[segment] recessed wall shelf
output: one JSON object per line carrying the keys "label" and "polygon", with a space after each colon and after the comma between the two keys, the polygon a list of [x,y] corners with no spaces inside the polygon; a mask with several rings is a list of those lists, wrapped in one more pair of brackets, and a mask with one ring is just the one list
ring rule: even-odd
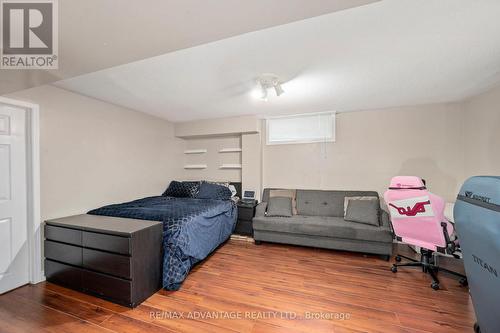
{"label": "recessed wall shelf", "polygon": [[207,165],[205,164],[193,164],[191,165],[184,165],[184,169],[206,169],[207,167]]}
{"label": "recessed wall shelf", "polygon": [[242,149],[240,148],[224,148],[220,150],[219,149],[219,153],[225,153],[238,152],[242,152]]}
{"label": "recessed wall shelf", "polygon": [[242,165],[240,164],[223,164],[218,168],[223,169],[242,169]]}
{"label": "recessed wall shelf", "polygon": [[190,150],[186,150],[185,149],[184,154],[202,154],[207,152],[207,149],[192,149]]}

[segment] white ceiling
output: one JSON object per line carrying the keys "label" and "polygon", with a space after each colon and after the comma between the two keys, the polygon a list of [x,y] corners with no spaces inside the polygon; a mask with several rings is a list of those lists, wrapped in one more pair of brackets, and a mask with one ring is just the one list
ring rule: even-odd
{"label": "white ceiling", "polygon": [[220,0],[59,0],[59,70],[0,70],[0,94],[4,94],[111,67],[214,41],[252,31],[287,23],[373,2],[377,0]]}
{"label": "white ceiling", "polygon": [[[113,103],[162,117],[174,122],[252,114],[264,115],[335,110],[340,112],[460,100],[480,92],[500,79],[500,0],[430,0],[426,1],[404,0],[385,0],[380,2],[245,34],[57,82],[56,86]],[[286,93],[280,97],[272,97],[266,102],[252,97],[256,76],[268,72],[275,73],[286,81],[283,87]]]}

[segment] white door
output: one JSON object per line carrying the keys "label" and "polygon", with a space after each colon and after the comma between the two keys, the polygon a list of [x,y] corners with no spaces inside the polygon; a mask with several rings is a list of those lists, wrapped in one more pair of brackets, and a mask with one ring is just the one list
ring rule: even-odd
{"label": "white door", "polygon": [[0,103],[0,294],[28,283],[29,279],[29,254],[27,234],[27,190],[26,149],[26,113],[24,109]]}

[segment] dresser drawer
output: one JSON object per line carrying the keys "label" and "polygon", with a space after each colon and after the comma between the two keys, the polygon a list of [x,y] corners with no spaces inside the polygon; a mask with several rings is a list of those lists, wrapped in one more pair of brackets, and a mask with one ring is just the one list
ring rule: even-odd
{"label": "dresser drawer", "polygon": [[252,221],[242,220],[238,220],[234,231],[233,233],[241,235],[252,236],[253,236],[253,228]]}
{"label": "dresser drawer", "polygon": [[83,289],[87,291],[112,300],[122,304],[130,306],[131,304],[132,288],[131,281],[126,280],[94,272],[83,270]]}
{"label": "dresser drawer", "polygon": [[255,207],[238,207],[238,219],[242,220],[251,221],[252,221],[253,218],[255,214]]}
{"label": "dresser drawer", "polygon": [[50,240],[57,241],[65,243],[77,245],[81,246],[82,242],[82,231],[68,228],[55,226],[45,224],[45,238]]}
{"label": "dresser drawer", "polygon": [[85,247],[123,254],[130,255],[131,251],[130,238],[107,234],[98,233],[92,232],[88,232],[84,231],[82,237],[82,242],[84,247]]}
{"label": "dresser drawer", "polygon": [[89,249],[83,248],[83,267],[87,269],[93,270],[104,273],[123,278],[127,279],[131,279],[131,257],[126,256],[122,255],[103,252],[96,250]]}
{"label": "dresser drawer", "polygon": [[77,266],[82,266],[82,249],[81,247],[45,240],[44,245],[44,253],[46,258],[65,263]]}
{"label": "dresser drawer", "polygon": [[83,271],[82,269],[45,259],[45,268],[44,268],[47,281],[62,285],[73,289],[82,290],[82,275]]}

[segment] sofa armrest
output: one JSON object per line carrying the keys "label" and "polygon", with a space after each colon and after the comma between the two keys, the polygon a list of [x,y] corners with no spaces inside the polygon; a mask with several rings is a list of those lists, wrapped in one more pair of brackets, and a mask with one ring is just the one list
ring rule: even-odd
{"label": "sofa armrest", "polygon": [[267,207],[267,202],[260,202],[256,207],[255,217],[264,217]]}
{"label": "sofa armrest", "polygon": [[394,231],[392,227],[392,222],[391,224],[389,212],[384,209],[381,209],[380,218],[380,223],[381,227],[386,229],[390,231],[392,234],[394,239],[395,236]]}
{"label": "sofa armrest", "polygon": [[386,210],[382,209],[381,208],[380,215],[380,225],[383,227],[387,228],[391,228],[390,219],[389,213]]}

